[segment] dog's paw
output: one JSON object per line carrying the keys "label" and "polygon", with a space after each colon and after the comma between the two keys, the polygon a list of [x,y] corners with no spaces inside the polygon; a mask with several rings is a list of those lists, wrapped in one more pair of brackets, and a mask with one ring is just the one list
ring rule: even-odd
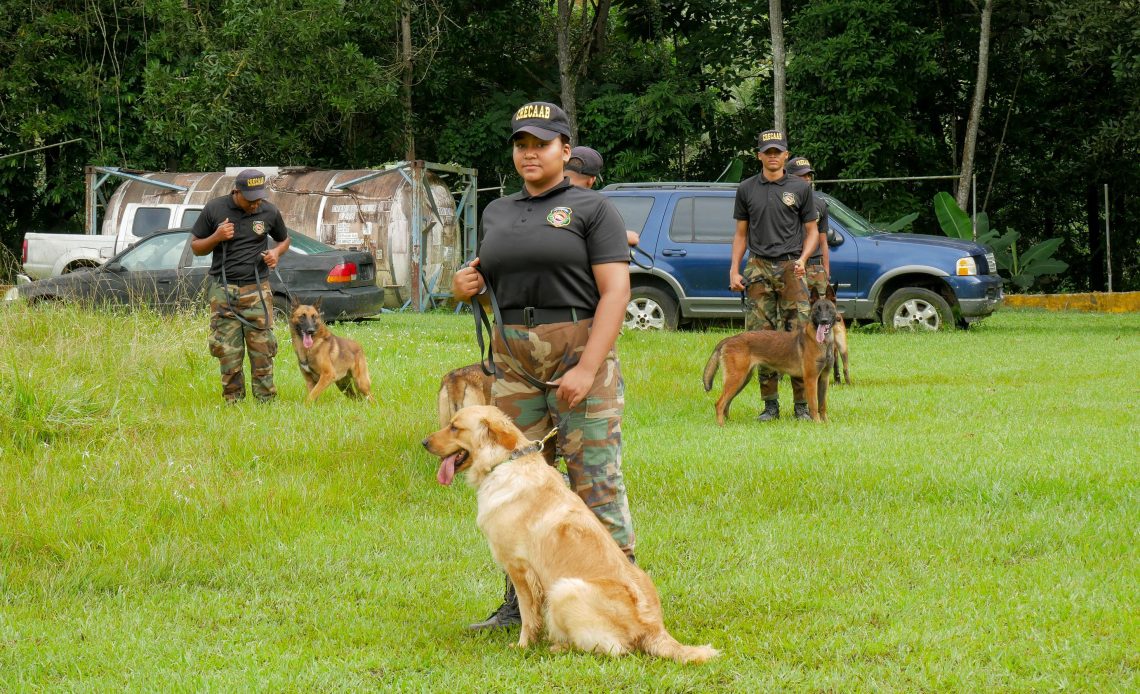
{"label": "dog's paw", "polygon": [[554,654],[562,653],[570,650],[570,645],[566,643],[558,643],[552,644],[549,648],[550,652]]}

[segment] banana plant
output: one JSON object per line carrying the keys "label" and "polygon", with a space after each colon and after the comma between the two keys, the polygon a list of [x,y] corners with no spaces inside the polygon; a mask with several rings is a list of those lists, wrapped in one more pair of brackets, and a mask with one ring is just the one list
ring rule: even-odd
{"label": "banana plant", "polygon": [[[1021,235],[1012,229],[1002,232],[990,229],[987,215],[980,212],[977,216],[977,242],[987,246],[993,250],[997,264],[1022,291],[1027,290],[1042,276],[1060,274],[1068,268],[1067,263],[1052,257],[1062,242],[1062,238],[1051,238],[1034,245],[1019,256],[1017,250],[1017,242]],[[973,241],[973,226],[968,215],[958,207],[953,197],[946,192],[940,192],[934,198],[935,212],[942,230],[947,236]]]}

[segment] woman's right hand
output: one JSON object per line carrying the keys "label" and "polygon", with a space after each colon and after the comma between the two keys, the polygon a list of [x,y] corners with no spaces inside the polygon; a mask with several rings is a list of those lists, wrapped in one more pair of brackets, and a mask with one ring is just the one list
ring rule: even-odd
{"label": "woman's right hand", "polygon": [[483,291],[484,283],[483,277],[476,269],[479,264],[479,258],[476,257],[473,261],[456,272],[452,281],[452,293],[454,298],[459,301],[466,301]]}

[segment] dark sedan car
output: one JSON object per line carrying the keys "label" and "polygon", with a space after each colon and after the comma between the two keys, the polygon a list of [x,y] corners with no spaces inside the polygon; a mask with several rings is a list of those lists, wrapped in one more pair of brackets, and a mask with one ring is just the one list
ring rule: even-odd
{"label": "dark sedan car", "polygon": [[[171,311],[205,303],[205,290],[211,255],[195,256],[190,248],[188,229],[161,231],[149,236],[95,268],[19,285],[4,295],[7,300],[25,299],[30,302],[69,300],[91,305],[120,305],[145,304],[161,311]],[[329,320],[362,318],[378,314],[383,306],[383,289],[377,285],[374,259],[369,253],[337,249],[293,231],[291,247],[281,258],[276,272],[268,275],[274,295],[273,308],[280,316],[288,312],[290,294],[302,303],[312,303],[319,299],[322,314]]]}

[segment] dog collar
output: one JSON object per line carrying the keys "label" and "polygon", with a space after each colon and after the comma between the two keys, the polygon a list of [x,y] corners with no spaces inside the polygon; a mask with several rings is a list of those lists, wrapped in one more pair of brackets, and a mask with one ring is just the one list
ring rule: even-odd
{"label": "dog collar", "polygon": [[549,433],[540,440],[536,441],[525,447],[513,450],[507,460],[510,461],[515,460],[524,456],[542,451],[546,442],[557,433],[558,428],[554,427]]}

